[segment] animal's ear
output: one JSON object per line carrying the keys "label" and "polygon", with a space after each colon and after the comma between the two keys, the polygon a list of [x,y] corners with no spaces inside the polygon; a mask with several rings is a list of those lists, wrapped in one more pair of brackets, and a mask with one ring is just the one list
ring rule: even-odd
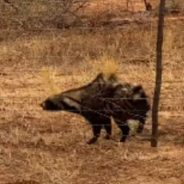
{"label": "animal's ear", "polygon": [[117,81],[118,78],[117,77],[115,73],[112,73],[109,77],[108,79],[113,82],[113,81]]}
{"label": "animal's ear", "polygon": [[103,83],[104,81],[104,77],[103,73],[99,73],[93,81],[92,83]]}
{"label": "animal's ear", "polygon": [[99,73],[96,77],[95,79],[98,80],[100,80],[104,78],[103,73]]}
{"label": "animal's ear", "polygon": [[95,81],[100,82],[98,83],[103,82],[101,83],[105,82],[109,82],[112,83],[117,82],[117,78],[116,74],[113,73],[109,75],[110,76],[103,74],[105,73],[99,73],[95,79]]}

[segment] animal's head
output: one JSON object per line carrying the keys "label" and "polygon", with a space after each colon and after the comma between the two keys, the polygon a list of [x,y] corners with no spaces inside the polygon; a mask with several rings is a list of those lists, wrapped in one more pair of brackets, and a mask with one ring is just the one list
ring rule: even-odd
{"label": "animal's head", "polygon": [[48,97],[42,104],[41,102],[41,106],[44,110],[53,111],[57,111],[62,110],[74,112],[80,112],[82,107],[82,102],[84,99],[88,99],[103,91],[107,91],[107,88],[115,81],[115,77],[112,75],[108,78],[101,73],[99,74],[98,74],[94,80],[86,85],[79,88],[69,90],[59,94]]}
{"label": "animal's head", "polygon": [[62,93],[57,95],[51,96],[49,97],[40,104],[43,109],[43,110],[52,111],[63,111],[61,110],[67,111],[76,112],[80,111],[80,103],[76,100],[66,96]]}

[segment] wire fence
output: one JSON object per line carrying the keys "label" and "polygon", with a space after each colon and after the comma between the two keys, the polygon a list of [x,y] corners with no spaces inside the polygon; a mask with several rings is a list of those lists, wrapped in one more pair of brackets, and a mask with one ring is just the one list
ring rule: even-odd
{"label": "wire fence", "polygon": [[[125,0],[121,1],[117,0],[115,1],[109,0],[87,1],[76,1],[75,5],[70,3],[70,6],[63,14],[64,7],[65,8],[62,0],[50,0],[46,1],[42,0],[36,0],[34,1],[0,1],[0,17],[1,15],[0,22],[1,28],[0,32],[2,39],[7,45],[11,45],[13,42],[6,42],[6,38],[11,37],[13,33],[20,33],[24,34],[24,30],[32,32],[42,32],[65,31],[72,27],[83,30],[97,30],[104,29],[110,23],[111,27],[125,26],[129,23],[131,27],[132,22],[139,22],[141,25],[141,21],[144,20],[150,23],[156,19],[152,14],[156,15],[157,11],[157,1],[149,1],[145,4],[146,1],[142,0]],[[20,76],[28,72],[40,72],[44,70],[37,68],[24,68],[22,71],[21,66],[16,69],[5,68],[0,70],[0,78],[8,76],[10,72]],[[21,100],[27,100],[31,99],[36,100],[42,99],[42,97],[24,96],[14,96],[9,94],[3,95],[0,90],[0,105],[4,103],[4,101],[12,99],[16,103],[16,98],[21,105]],[[184,80],[163,80],[162,85],[178,85],[182,86],[184,84]],[[170,102],[178,99],[181,104],[184,99],[183,95],[178,97],[176,93],[174,97],[164,96],[164,101],[169,100],[168,104],[174,104]],[[26,58],[30,60],[37,59],[42,59],[44,56],[30,56]],[[146,85],[152,87],[156,82],[153,80],[148,80]],[[49,54],[48,58],[52,59],[61,58],[61,56],[53,55]],[[0,109],[0,112],[7,111],[14,111],[15,109]],[[176,9],[172,3],[172,1],[168,1],[170,4],[170,9]],[[13,57],[14,54],[11,55],[10,50],[4,54],[8,54],[9,57]],[[80,7],[82,2],[86,2],[86,7]],[[80,73],[75,73],[74,77],[80,76]],[[33,111],[33,109],[26,109],[25,111]],[[121,100],[126,100],[129,98],[121,98]],[[67,74],[61,74],[64,76],[70,76]],[[133,58],[132,60],[141,59],[139,58]],[[149,24],[151,30],[153,25]],[[22,37],[21,34],[15,37]],[[75,12],[77,6],[79,9]],[[149,61],[150,57],[145,59]],[[25,109],[16,109],[23,111]],[[4,33],[8,33],[7,35],[3,35]],[[0,54],[0,58],[4,56]],[[167,103],[163,104],[167,107]],[[169,54],[164,54],[169,57]],[[134,17],[132,15],[136,13]],[[83,18],[85,14],[86,18]],[[172,87],[171,89],[168,91],[172,91]],[[179,104],[181,108],[183,107]],[[151,101],[152,97],[150,97]]]}
{"label": "wire fence", "polygon": [[[41,0],[27,1],[20,1],[22,0],[12,1],[2,0],[0,3],[0,13],[1,17],[0,21],[1,25],[1,31],[15,32],[21,29],[32,31],[53,31],[57,30],[61,28],[78,27],[82,27],[82,29],[91,29],[90,27],[97,29],[103,25],[103,27],[113,20],[118,17],[127,18],[126,14],[129,12],[138,13],[134,18],[138,17],[135,21],[139,19],[145,20],[149,19],[149,12],[153,11],[157,12],[158,6],[158,0],[123,0],[121,1],[117,0],[111,1],[113,0],[71,0],[67,1],[61,0],[53,0],[45,1]],[[168,7],[171,9],[175,9],[176,3],[172,0],[168,0]],[[132,21],[129,19],[125,19],[125,21],[122,21],[123,24]],[[147,11],[146,13],[139,13]],[[101,22],[99,25],[97,22]],[[177,8],[181,6],[178,5]]]}

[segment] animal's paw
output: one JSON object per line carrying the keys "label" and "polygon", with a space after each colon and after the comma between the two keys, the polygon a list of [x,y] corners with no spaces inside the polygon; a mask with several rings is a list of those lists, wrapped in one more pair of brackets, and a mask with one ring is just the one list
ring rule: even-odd
{"label": "animal's paw", "polygon": [[125,142],[127,137],[128,136],[122,136],[122,139],[121,137],[120,142]]}
{"label": "animal's paw", "polygon": [[142,133],[144,128],[144,125],[141,123],[140,122],[138,129],[137,128],[137,133]]}
{"label": "animal's paw", "polygon": [[94,137],[90,139],[87,143],[88,144],[94,144],[97,140],[99,138],[96,137]]}
{"label": "animal's paw", "polygon": [[107,134],[107,136],[106,134],[104,138],[107,140],[110,140],[111,139],[111,135]]}

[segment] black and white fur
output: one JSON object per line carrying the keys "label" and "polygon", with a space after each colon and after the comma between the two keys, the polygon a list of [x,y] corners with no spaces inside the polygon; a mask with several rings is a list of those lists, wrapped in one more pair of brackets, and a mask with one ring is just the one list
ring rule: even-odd
{"label": "black and white fur", "polygon": [[137,120],[140,122],[138,130],[140,132],[142,131],[147,116],[146,115],[150,108],[147,98],[142,86],[132,85],[127,83],[121,84],[117,79],[115,75],[112,75],[106,78],[103,74],[99,74],[91,83],[82,87],[75,89],[69,90],[64,92],[47,98],[41,105],[44,110],[55,111],[62,111],[60,110],[76,113],[81,115],[92,125],[93,137],[87,142],[90,144],[95,143],[100,135],[101,130],[103,127],[106,131],[106,139],[110,138],[112,132],[111,121],[111,116],[122,131],[121,143],[125,141],[129,133],[128,120],[132,119]]}

